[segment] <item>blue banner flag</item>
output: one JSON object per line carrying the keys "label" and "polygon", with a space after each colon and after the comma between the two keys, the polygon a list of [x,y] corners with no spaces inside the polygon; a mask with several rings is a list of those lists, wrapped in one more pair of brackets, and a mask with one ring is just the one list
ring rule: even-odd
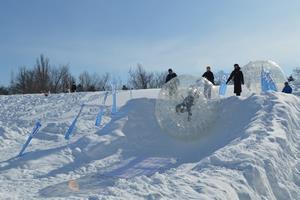
{"label": "blue banner flag", "polygon": [[70,139],[70,136],[73,132],[75,128],[76,124],[77,121],[83,109],[84,105],[85,104],[82,104],[80,109],[77,115],[68,129],[65,134],[65,139],[68,140]]}
{"label": "blue banner flag", "polygon": [[273,91],[278,91],[277,87],[272,77],[272,74],[271,73],[267,71],[262,68],[261,77],[261,88],[262,92]]}
{"label": "blue banner flag", "polygon": [[17,155],[20,157],[22,156],[25,150],[30,143],[32,139],[34,136],[35,135],[37,134],[41,126],[41,124],[39,120],[35,123],[35,126],[29,136],[27,140],[23,146],[19,154]]}
{"label": "blue banner flag", "polygon": [[103,115],[104,115],[105,104],[108,96],[109,92],[106,92],[103,99],[102,106],[101,104],[99,112],[96,118],[95,126],[99,127],[101,123]]}
{"label": "blue banner flag", "polygon": [[112,107],[111,114],[115,114],[117,112],[116,97],[117,99],[116,94],[117,91],[116,90],[117,85],[116,87],[116,81],[113,81],[112,84],[112,100],[113,98]]}
{"label": "blue banner flag", "polygon": [[219,90],[219,94],[220,96],[224,96],[226,94],[227,88],[227,84],[226,83],[227,79],[226,75],[223,75],[223,76],[220,83]]}

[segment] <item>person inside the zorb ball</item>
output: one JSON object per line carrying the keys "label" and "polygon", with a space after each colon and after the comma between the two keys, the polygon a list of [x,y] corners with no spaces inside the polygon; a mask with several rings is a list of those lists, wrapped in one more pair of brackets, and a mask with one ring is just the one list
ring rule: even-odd
{"label": "person inside the zorb ball", "polygon": [[175,109],[177,114],[187,112],[188,114],[188,121],[192,120],[191,119],[192,114],[191,109],[194,104],[195,98],[197,98],[197,94],[196,90],[191,90],[188,92],[188,96],[184,98],[182,103],[178,104]]}

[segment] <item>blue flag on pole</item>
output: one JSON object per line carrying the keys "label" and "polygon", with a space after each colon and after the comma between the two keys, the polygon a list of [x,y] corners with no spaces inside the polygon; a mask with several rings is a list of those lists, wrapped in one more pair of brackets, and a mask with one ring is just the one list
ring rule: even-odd
{"label": "blue flag on pole", "polygon": [[68,140],[70,139],[70,136],[73,132],[75,128],[76,124],[77,121],[83,109],[84,105],[85,104],[82,104],[80,109],[77,115],[68,129],[65,134],[65,139]]}
{"label": "blue flag on pole", "polygon": [[95,125],[95,126],[99,127],[101,123],[103,115],[104,115],[105,104],[108,96],[109,92],[106,92],[103,99],[102,106],[101,104],[99,112],[96,118]]}
{"label": "blue flag on pole", "polygon": [[271,73],[267,71],[263,68],[262,67],[261,78],[261,88],[262,92],[273,91],[278,91],[277,87],[272,77]]}
{"label": "blue flag on pole", "polygon": [[34,136],[35,135],[37,134],[41,126],[41,124],[39,120],[35,123],[35,126],[29,136],[27,140],[24,145],[23,145],[21,150],[19,154],[17,155],[20,157],[22,156],[25,150],[30,143],[32,139]]}
{"label": "blue flag on pole", "polygon": [[116,97],[117,99],[116,94],[117,91],[116,90],[117,85],[116,87],[116,81],[113,81],[112,84],[112,100],[113,98],[112,107],[111,114],[115,114],[117,112]]}
{"label": "blue flag on pole", "polygon": [[226,94],[227,88],[227,84],[226,83],[227,79],[226,75],[223,75],[221,79],[221,82],[219,88],[219,94],[220,96],[224,96]]}

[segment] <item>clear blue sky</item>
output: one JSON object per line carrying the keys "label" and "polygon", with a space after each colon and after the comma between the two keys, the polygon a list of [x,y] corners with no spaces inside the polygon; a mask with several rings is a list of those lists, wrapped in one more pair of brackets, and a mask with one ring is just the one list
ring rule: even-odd
{"label": "clear blue sky", "polygon": [[231,71],[233,63],[247,64],[251,60],[273,60],[279,64],[286,73],[290,73],[292,68],[300,66],[299,56],[300,50],[300,0],[281,1],[277,0],[83,0],[0,0],[0,85],[7,85],[10,80],[11,71],[16,71],[21,66],[33,66],[37,57],[42,54],[50,58],[50,63],[56,65],[69,64],[72,72],[76,76],[84,70],[101,73],[108,72],[120,77],[125,78],[130,67],[135,67],[137,63],[141,63],[147,70],[160,71],[172,67],[177,73],[202,74],[206,65],[211,65],[214,71],[222,70]]}

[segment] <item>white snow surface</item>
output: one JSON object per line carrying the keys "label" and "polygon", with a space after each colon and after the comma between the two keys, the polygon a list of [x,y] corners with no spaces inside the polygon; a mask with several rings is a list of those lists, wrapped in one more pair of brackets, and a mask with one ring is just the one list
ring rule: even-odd
{"label": "white snow surface", "polygon": [[[216,199],[245,199],[284,200],[300,198],[300,100],[298,96],[279,93],[269,93],[244,97],[231,96],[219,100],[220,113],[210,130],[195,141],[181,141],[163,132],[160,128],[155,117],[155,102],[160,90],[134,90],[131,97],[130,91],[119,91],[117,100],[118,110],[117,114],[110,116],[111,100],[109,96],[104,118],[100,129],[93,126],[104,94],[104,92],[64,94],[52,94],[47,97],[40,95],[26,95],[0,96],[0,199],[87,199],[91,200],[102,199],[201,199],[205,200]],[[42,127],[28,147],[23,157],[15,158],[32,129],[37,119],[41,119]],[[77,127],[69,142],[64,139],[64,134],[79,110],[81,102],[86,104],[77,122]]]}

